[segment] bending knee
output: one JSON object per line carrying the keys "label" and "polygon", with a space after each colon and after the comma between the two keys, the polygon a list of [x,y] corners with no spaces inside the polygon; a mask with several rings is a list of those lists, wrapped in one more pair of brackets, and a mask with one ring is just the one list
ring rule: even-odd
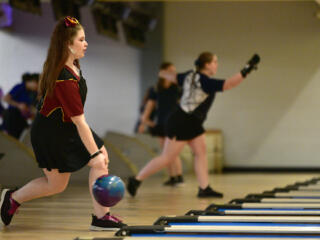
{"label": "bending knee", "polygon": [[67,185],[67,183],[60,183],[62,184],[57,184],[49,185],[49,190],[48,188],[49,195],[51,195],[61,193],[66,189]]}
{"label": "bending knee", "polygon": [[61,193],[66,189],[67,185],[68,184],[63,184],[59,185],[57,189],[57,193]]}
{"label": "bending knee", "polygon": [[175,157],[172,157],[168,155],[163,154],[162,156],[162,160],[164,165],[167,166],[171,163],[174,158]]}

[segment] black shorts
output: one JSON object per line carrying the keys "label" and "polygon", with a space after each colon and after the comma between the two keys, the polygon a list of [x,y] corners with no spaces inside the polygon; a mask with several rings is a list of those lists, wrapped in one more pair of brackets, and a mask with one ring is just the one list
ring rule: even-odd
{"label": "black shorts", "polygon": [[155,127],[149,128],[149,130],[152,136],[159,137],[164,137],[166,136],[165,125],[163,124],[158,124],[154,126]]}
{"label": "black shorts", "polygon": [[198,136],[199,136],[205,132],[205,131],[202,125],[204,121],[202,121],[194,115],[193,114],[189,114],[185,112],[179,107],[177,110],[172,113],[168,119],[166,126],[166,134],[170,139],[174,139],[178,140],[183,141],[191,140]]}

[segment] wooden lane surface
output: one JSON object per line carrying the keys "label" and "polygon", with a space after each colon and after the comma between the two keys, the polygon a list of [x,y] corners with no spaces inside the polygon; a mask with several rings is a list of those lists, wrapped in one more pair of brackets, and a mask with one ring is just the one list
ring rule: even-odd
{"label": "wooden lane surface", "polygon": [[[132,198],[126,195],[123,201],[113,208],[112,212],[121,216],[130,225],[151,225],[158,217],[166,215],[182,215],[192,209],[205,209],[210,203],[223,204],[234,198],[240,198],[251,193],[261,193],[262,191],[291,184],[297,181],[304,181],[316,176],[315,174],[249,174],[234,174],[212,175],[210,181],[213,188],[224,193],[224,198],[220,199],[198,199],[196,196],[197,190],[197,186],[195,177],[191,175],[185,176],[186,182],[183,187],[175,188],[165,187],[161,185],[163,179],[159,178],[151,178],[143,183],[136,198]],[[15,216],[11,225],[6,228],[0,228],[0,240],[58,240],[62,239],[69,240],[79,237],[112,237],[115,233],[99,232],[91,232],[88,230],[91,219],[91,202],[86,184],[71,184],[63,194],[55,196],[36,200],[23,204],[18,215]]]}

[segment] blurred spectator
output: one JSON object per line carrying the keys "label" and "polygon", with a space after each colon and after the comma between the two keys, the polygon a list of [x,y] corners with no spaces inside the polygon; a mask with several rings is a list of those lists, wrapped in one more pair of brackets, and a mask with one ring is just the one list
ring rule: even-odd
{"label": "blurred spectator", "polygon": [[[134,129],[134,133],[136,133],[141,132],[146,130],[143,128],[143,124],[141,122],[141,114],[144,112],[146,104],[148,101],[150,97],[150,94],[152,94],[153,85],[146,90],[146,91],[139,109],[139,117],[135,125]],[[149,118],[150,118],[151,121],[153,121],[156,115],[156,109],[154,109],[151,113]]]}
{"label": "blurred spectator", "polygon": [[24,129],[28,128],[28,119],[32,119],[35,113],[35,105],[37,101],[37,92],[38,88],[39,74],[35,74],[25,73],[22,77],[22,82],[16,85],[4,96],[3,100],[9,104],[9,108],[4,111],[3,116],[3,129],[10,135],[18,139],[19,139]]}

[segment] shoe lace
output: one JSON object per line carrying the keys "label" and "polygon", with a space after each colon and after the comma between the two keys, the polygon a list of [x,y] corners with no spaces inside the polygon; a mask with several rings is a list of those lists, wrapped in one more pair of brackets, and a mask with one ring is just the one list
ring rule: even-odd
{"label": "shoe lace", "polygon": [[113,215],[107,214],[101,219],[104,220],[109,220],[117,223],[122,222],[122,219],[121,221],[120,216]]}

